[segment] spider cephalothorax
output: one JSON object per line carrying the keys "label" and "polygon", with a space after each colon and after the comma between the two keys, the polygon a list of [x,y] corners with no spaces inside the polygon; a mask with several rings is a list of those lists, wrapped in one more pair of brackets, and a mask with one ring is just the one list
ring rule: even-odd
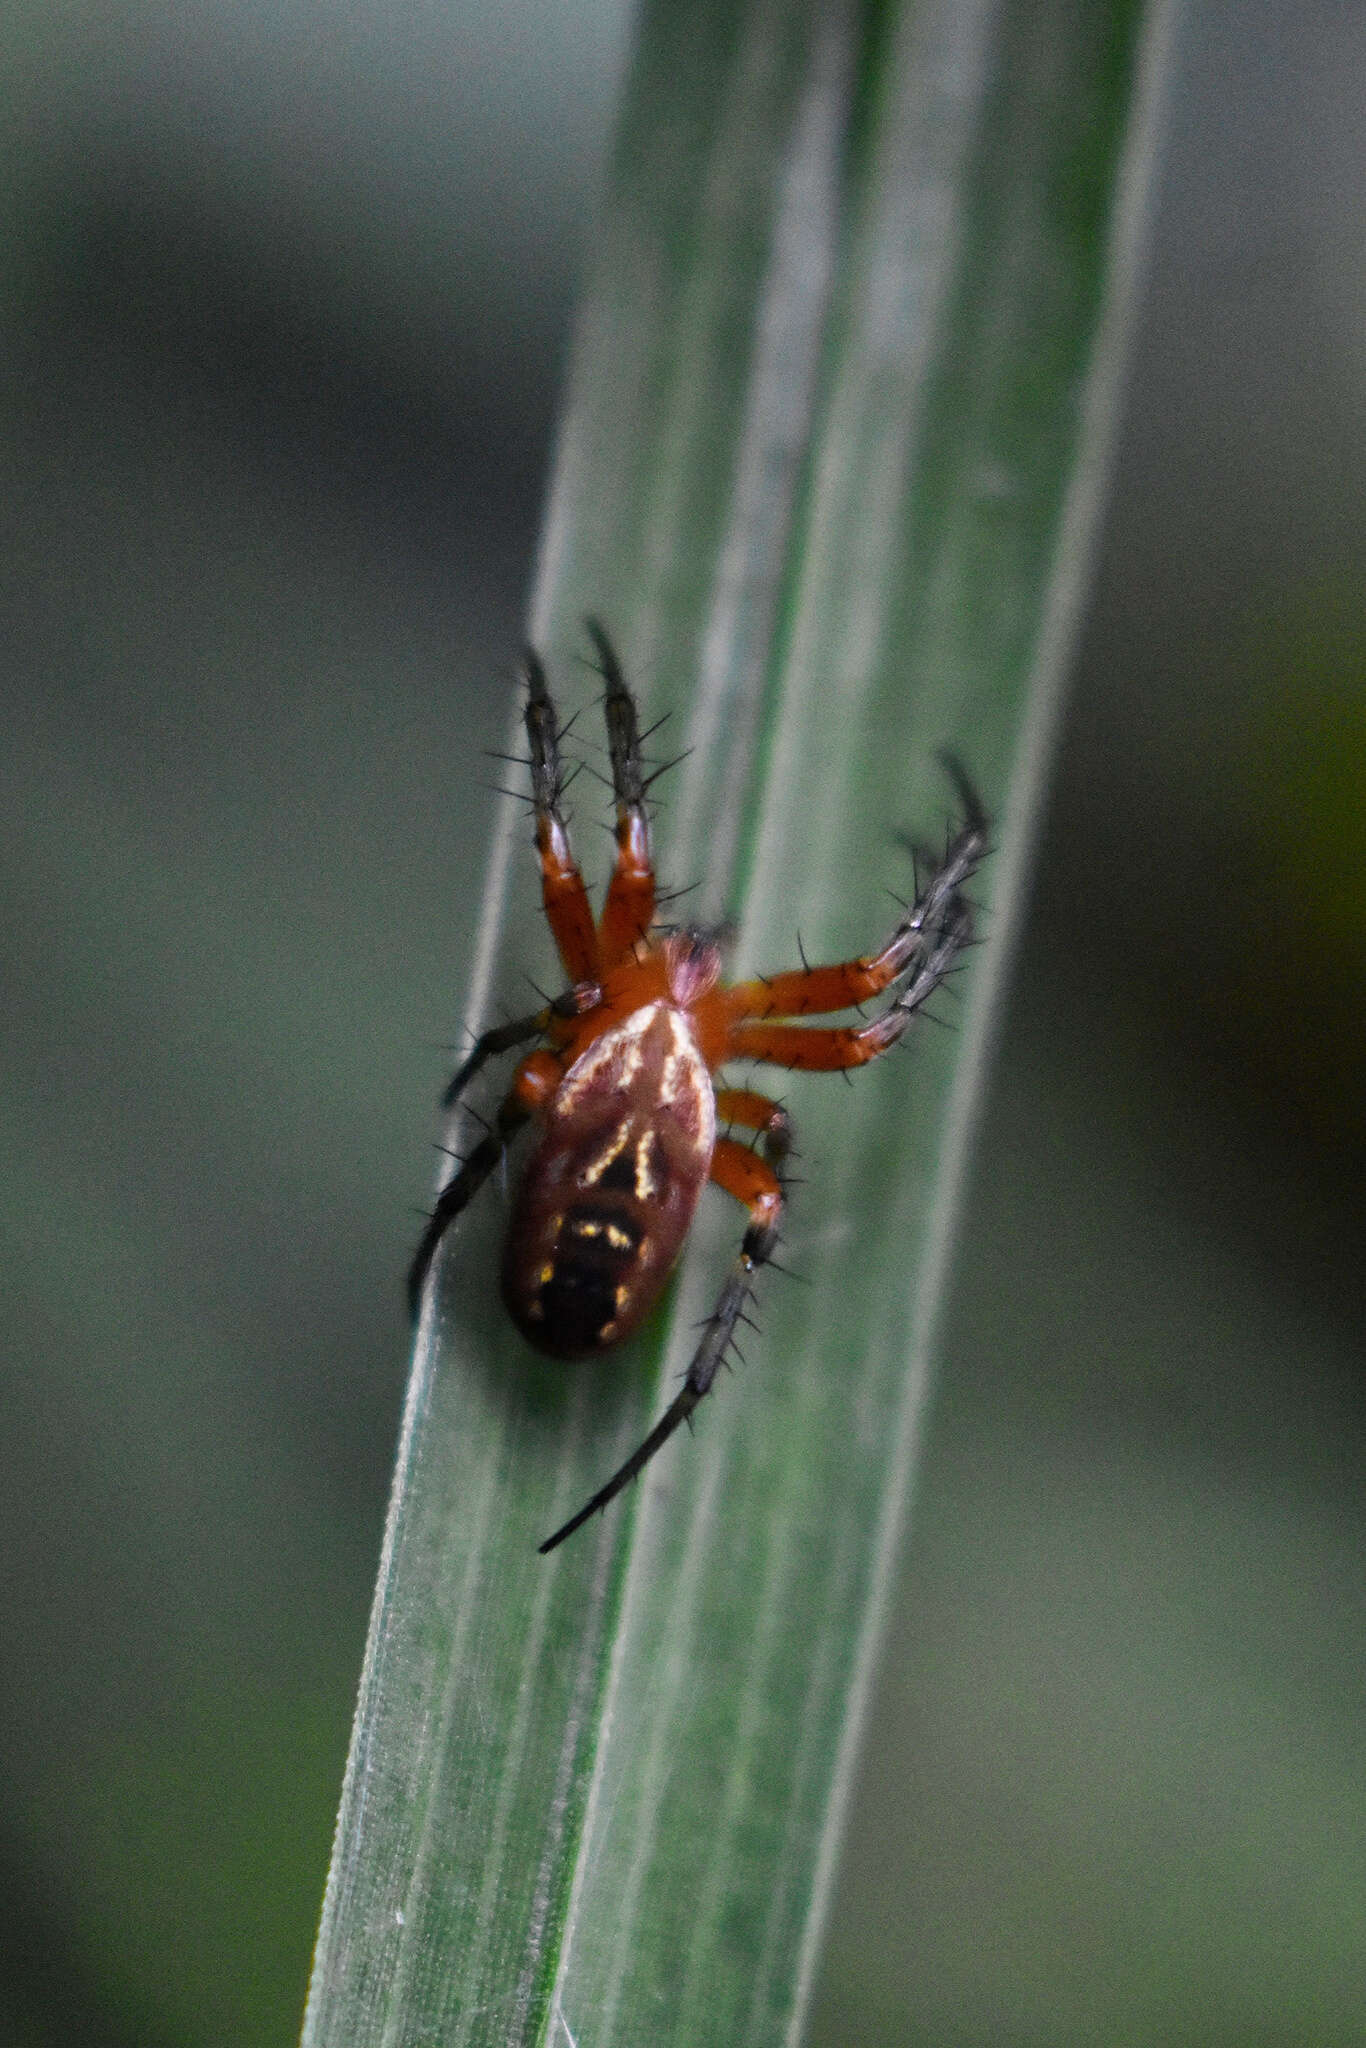
{"label": "spider cephalothorax", "polygon": [[[961,769],[946,757],[964,820],[883,947],[872,956],[727,985],[722,979],[722,935],[694,929],[659,930],[642,757],[634,702],[605,632],[588,622],[600,661],[616,811],[616,859],[601,917],[595,920],[565,829],[558,725],[540,659],[528,651],[525,664],[532,801],[545,911],[569,984],[564,994],[531,1015],[483,1034],[443,1097],[449,1107],[489,1056],[533,1040],[490,1129],[443,1188],[412,1263],[408,1289],[415,1314],[437,1248],[451,1222],[497,1165],[513,1132],[530,1119],[541,1127],[514,1203],[502,1265],[502,1294],[513,1321],[535,1348],[566,1360],[600,1353],[634,1331],[654,1301],[680,1252],[705,1181],[717,1182],[749,1210],[749,1226],[679,1392],[640,1447],[577,1514],[540,1547],[550,1551],[625,1487],[709,1391],[761,1265],[773,1256],[784,1204],[782,1165],[792,1137],[786,1110],[757,1091],[717,1086],[714,1076],[733,1060],[805,1070],[848,1070],[888,1051],[952,968],[971,936],[971,915],[962,891],[987,850],[986,816]],[[858,1025],[814,1025],[781,1020],[842,1012],[896,985],[897,992],[880,1012]],[[730,1135],[735,1128],[754,1134],[750,1145]]]}

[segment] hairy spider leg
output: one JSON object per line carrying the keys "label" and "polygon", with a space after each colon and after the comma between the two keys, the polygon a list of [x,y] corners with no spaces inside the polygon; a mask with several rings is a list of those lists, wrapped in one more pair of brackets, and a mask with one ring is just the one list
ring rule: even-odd
{"label": "hairy spider leg", "polygon": [[862,1027],[827,1027],[752,1021],[735,1024],[730,1035],[730,1056],[807,1071],[836,1071],[865,1064],[890,1049],[902,1037],[912,1018],[951,972],[963,950],[971,942],[972,926],[969,911],[961,899],[954,899],[944,911],[942,922],[917,959],[908,982],[883,1012]]}
{"label": "hairy spider leg", "polygon": [[568,1034],[559,1027],[599,1007],[604,993],[596,981],[575,983],[540,1011],[483,1032],[443,1093],[440,1106],[449,1110],[488,1058],[508,1050],[535,1037],[553,1036],[557,1042],[566,1042]]}
{"label": "hairy spider leg", "polygon": [[656,884],[652,858],[636,707],[611,642],[600,624],[590,617],[585,624],[599,658],[600,671],[606,684],[605,709],[616,816],[616,859],[598,930],[598,946],[601,968],[606,969],[630,958],[636,946],[646,939],[654,919]]}
{"label": "hairy spider leg", "polygon": [[597,932],[586,887],[572,852],[562,808],[564,781],[559,752],[559,729],[542,662],[532,649],[525,650],[524,671],[528,694],[524,717],[528,737],[536,843],[540,861],[545,915],[570,982],[588,982],[596,977],[598,962]]}
{"label": "hairy spider leg", "polygon": [[489,1058],[534,1038],[544,1036],[551,1023],[552,1009],[547,1007],[533,1014],[487,1030],[480,1036],[464,1061],[452,1077],[441,1097],[441,1108],[451,1109],[467,1085]]}
{"label": "hairy spider leg", "polygon": [[465,1158],[452,1178],[442,1187],[409,1267],[407,1288],[410,1316],[416,1322],[427,1275],[446,1231],[499,1164],[511,1139],[553,1092],[563,1074],[560,1060],[547,1049],[530,1053],[518,1067],[511,1086],[497,1112],[495,1122]]}
{"label": "hairy spider leg", "polygon": [[717,1126],[731,1125],[755,1131],[763,1139],[765,1155],[774,1166],[780,1166],[791,1145],[791,1123],[786,1109],[763,1094],[753,1090],[724,1088],[715,1090]]}
{"label": "hairy spider leg", "polygon": [[[744,1021],[826,1014],[855,1006],[881,992],[910,969],[912,986],[919,968],[944,936],[946,924],[956,922],[961,908],[960,893],[988,851],[986,820],[976,795],[952,757],[944,756],[964,806],[965,824],[949,845],[924,890],[920,891],[879,952],[850,962],[803,968],[736,984],[725,993],[727,1008],[737,1024]],[[967,943],[967,935],[957,938],[955,950]]]}
{"label": "hairy spider leg", "polygon": [[624,1490],[684,1422],[710,1390],[753,1289],[753,1274],[774,1255],[785,1203],[778,1169],[791,1141],[786,1113],[749,1091],[722,1091],[718,1101],[733,1093],[757,1113],[760,1103],[770,1112],[765,1125],[765,1157],[728,1136],[717,1138],[709,1177],[746,1206],[751,1220],[679,1391],[638,1448],[578,1512],[538,1547],[542,1555],[556,1548]]}

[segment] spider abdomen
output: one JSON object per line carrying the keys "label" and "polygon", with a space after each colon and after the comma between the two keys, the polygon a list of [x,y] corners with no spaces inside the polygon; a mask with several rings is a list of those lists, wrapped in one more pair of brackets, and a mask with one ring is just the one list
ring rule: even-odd
{"label": "spider abdomen", "polygon": [[616,1344],[636,1327],[654,1302],[681,1249],[708,1172],[715,1143],[715,1105],[710,1073],[695,1040],[687,1012],[665,1001],[647,1003],[595,1039],[569,1068],[542,1113],[542,1131],[517,1195],[504,1252],[502,1290],[511,1318],[530,1342],[548,1355],[569,1358],[591,1355]]}

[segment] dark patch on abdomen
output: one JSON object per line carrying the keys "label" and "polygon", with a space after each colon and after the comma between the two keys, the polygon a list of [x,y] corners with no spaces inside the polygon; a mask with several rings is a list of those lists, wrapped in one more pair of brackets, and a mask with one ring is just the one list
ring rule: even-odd
{"label": "dark patch on abdomen", "polygon": [[630,1195],[635,1195],[635,1149],[628,1145],[618,1152],[597,1180],[597,1185],[600,1189],[624,1192]]}
{"label": "dark patch on abdomen", "polygon": [[552,1275],[538,1290],[537,1298],[542,1314],[541,1332],[554,1349],[572,1355],[601,1348],[604,1329],[617,1314],[615,1277],[598,1263],[557,1254]]}
{"label": "dark patch on abdomen", "polygon": [[538,1287],[539,1329],[555,1348],[570,1353],[591,1352],[612,1339],[602,1333],[619,1318],[617,1292],[635,1270],[643,1230],[635,1218],[614,1206],[583,1203],[572,1208],[565,1216],[551,1254],[552,1275]]}

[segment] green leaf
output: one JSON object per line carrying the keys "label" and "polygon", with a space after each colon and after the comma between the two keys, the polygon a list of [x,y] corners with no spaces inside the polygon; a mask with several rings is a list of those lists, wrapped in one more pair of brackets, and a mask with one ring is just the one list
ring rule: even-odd
{"label": "green leaf", "polygon": [[[801,1280],[768,1276],[745,1362],[621,1500],[547,1560],[535,1548],[637,1444],[682,1371],[740,1232],[739,1211],[709,1194],[679,1284],[641,1339],[604,1364],[565,1368],[530,1357],[495,1304],[499,1197],[485,1195],[445,1244],[420,1329],[304,2038],[311,2048],[430,2042],[772,2043],[800,2032],[892,1563],[902,1530],[975,1099],[1095,525],[1149,179],[1169,11],[1108,0],[941,0],[866,8],[751,2],[646,8],[569,383],[531,620],[588,760],[598,742],[580,615],[603,616],[678,767],[665,782],[658,842],[665,883],[701,883],[688,915],[739,919],[738,968],[785,965],[869,949],[911,873],[897,833],[936,840],[953,805],[935,749],[951,747],[987,795],[1000,848],[982,878],[984,947],[906,1058],[785,1088],[803,1155],[784,1256]],[[494,853],[467,1022],[550,975],[522,804],[509,803]],[[577,833],[589,872],[600,843],[583,777]]]}

